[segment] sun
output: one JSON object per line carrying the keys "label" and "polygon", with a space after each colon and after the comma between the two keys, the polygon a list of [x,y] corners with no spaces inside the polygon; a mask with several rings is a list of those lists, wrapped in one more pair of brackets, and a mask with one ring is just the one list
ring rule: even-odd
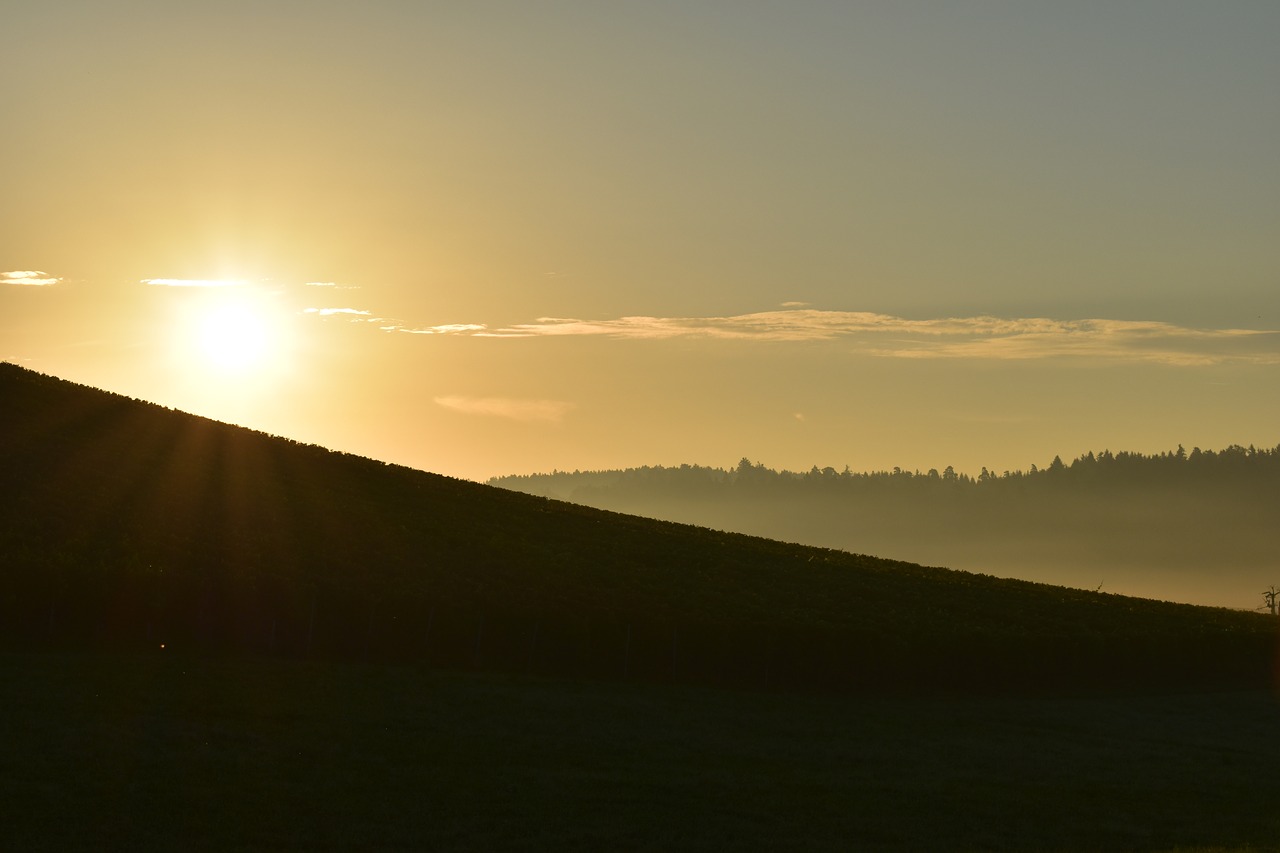
{"label": "sun", "polygon": [[203,393],[213,393],[215,388],[234,389],[241,395],[255,389],[265,389],[275,383],[289,368],[292,345],[290,314],[277,293],[248,285],[206,286],[176,292],[175,313],[171,315],[172,365],[186,379],[202,382]]}
{"label": "sun", "polygon": [[196,339],[198,350],[209,366],[220,370],[236,372],[261,366],[267,355],[272,341],[268,322],[262,311],[247,303],[230,303],[211,307],[205,310],[196,321]]}

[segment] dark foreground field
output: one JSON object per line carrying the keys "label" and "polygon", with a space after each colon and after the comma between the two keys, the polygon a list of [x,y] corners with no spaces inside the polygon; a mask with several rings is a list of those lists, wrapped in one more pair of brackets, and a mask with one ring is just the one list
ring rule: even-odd
{"label": "dark foreground field", "polygon": [[587,683],[457,674],[403,667],[245,659],[33,654],[0,655],[0,850],[131,849],[765,849],[1066,850],[1275,849],[1280,842],[1280,699],[1272,692],[961,698],[871,698],[776,695],[669,686]]}

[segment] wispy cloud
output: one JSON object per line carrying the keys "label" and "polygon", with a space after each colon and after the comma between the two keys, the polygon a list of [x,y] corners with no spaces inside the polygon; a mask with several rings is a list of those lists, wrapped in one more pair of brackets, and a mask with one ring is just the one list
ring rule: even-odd
{"label": "wispy cloud", "polygon": [[35,270],[17,270],[13,271],[0,272],[0,283],[21,286],[49,286],[61,282],[60,278],[49,276],[45,271]]}
{"label": "wispy cloud", "polygon": [[525,421],[560,422],[574,404],[561,401],[549,400],[528,400],[492,397],[443,396],[434,398],[435,403],[445,408],[468,414],[492,416]]}
{"label": "wispy cloud", "polygon": [[367,317],[371,315],[370,311],[346,307],[338,308],[322,308],[310,307],[303,309],[303,313],[308,314],[314,314],[323,317],[338,315],[344,316]]}
{"label": "wispy cloud", "polygon": [[844,341],[855,350],[872,356],[923,359],[951,358],[1021,360],[1069,357],[1153,362],[1180,365],[1212,364],[1225,362],[1280,363],[1280,330],[1200,329],[1159,322],[1098,319],[1001,318],[987,316],[915,320],[875,313],[790,309],[724,317],[682,318],[635,316],[593,321],[545,317],[533,322],[473,333],[477,335],[497,337],[593,336],[639,339],[691,337],[731,340],[784,341]]}
{"label": "wispy cloud", "polygon": [[249,281],[242,279],[185,279],[163,278],[154,278],[150,279],[143,279],[142,283],[151,286],[203,288],[230,287],[237,287],[247,285]]}
{"label": "wispy cloud", "polygon": [[[301,312],[314,317],[343,319],[357,323],[375,323],[381,331],[418,335],[459,335],[466,336],[484,332],[487,328],[484,324],[456,323],[423,326],[409,325],[395,318],[375,316],[371,311],[352,307],[307,307]],[[329,286],[325,284],[308,283],[315,286]]]}
{"label": "wispy cloud", "polygon": [[1126,321],[1095,319],[1076,321],[1058,321],[1038,319],[1014,322],[1001,328],[968,332],[958,329],[940,333],[935,340],[899,341],[875,354],[907,358],[971,358],[1017,360],[1057,358],[1090,358],[1111,361],[1121,360],[1159,363],[1182,366],[1208,365],[1228,362],[1266,364],[1280,364],[1280,332],[1268,330],[1224,329],[1196,329],[1153,321]]}
{"label": "wispy cloud", "polygon": [[376,324],[381,331],[418,335],[517,338],[594,336],[621,339],[658,340],[678,338],[770,342],[833,342],[849,353],[881,358],[1027,361],[1049,359],[1141,362],[1185,366],[1231,363],[1280,364],[1280,330],[1192,328],[1164,322],[1103,319],[1061,320],[1041,317],[1007,318],[989,316],[912,319],[870,312],[828,311],[803,307],[786,307],[771,311],[720,317],[669,317],[635,316],[595,320],[543,316],[533,322],[492,328],[483,323],[453,323],[421,326],[373,315],[368,310],[349,308],[306,308],[308,314]]}
{"label": "wispy cloud", "polygon": [[483,324],[447,324],[423,327],[413,327],[396,324],[381,327],[385,331],[391,331],[417,335],[465,335],[469,333],[473,334],[483,332],[487,327]]}

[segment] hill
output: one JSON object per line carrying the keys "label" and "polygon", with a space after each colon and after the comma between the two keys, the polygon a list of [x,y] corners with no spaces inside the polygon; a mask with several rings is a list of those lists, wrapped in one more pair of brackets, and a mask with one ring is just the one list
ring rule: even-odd
{"label": "hill", "polygon": [[494,478],[493,485],[616,511],[811,544],[1063,585],[1170,600],[1244,608],[1263,606],[1261,591],[1280,580],[1275,564],[1280,545],[1275,519],[1280,509],[1280,449],[1235,446],[1218,451],[1181,448],[1158,454],[1089,452],[1066,464],[1056,457],[1046,468],[968,476],[952,470],[855,472],[813,468],[807,472],[776,471],[744,459],[734,468],[648,466],[624,470],[563,472]]}
{"label": "hill", "polygon": [[203,419],[2,364],[0,373],[0,546],[6,581],[0,595],[0,641],[14,647],[139,648],[413,661],[438,665],[609,678],[710,681],[773,686],[934,688],[1061,686],[1125,683],[1256,684],[1271,678],[1278,620],[1254,614],[1106,595],[951,571],[615,514],[394,466]]}

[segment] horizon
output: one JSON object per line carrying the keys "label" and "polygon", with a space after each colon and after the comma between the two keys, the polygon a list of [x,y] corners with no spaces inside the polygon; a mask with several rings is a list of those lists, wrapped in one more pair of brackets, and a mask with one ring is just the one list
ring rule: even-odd
{"label": "horizon", "polygon": [[[815,470],[822,472],[835,469],[837,475],[872,476],[887,475],[913,477],[935,476],[940,472],[936,465],[927,469],[897,465],[883,468],[854,469],[847,465],[840,469],[815,462],[809,465],[793,468],[782,466],[775,467],[744,455],[734,464],[679,462],[672,464],[647,463],[622,467],[557,469],[499,473],[483,479],[445,475],[487,485],[493,481],[536,477],[583,474],[624,473],[649,469],[673,470],[686,467],[726,473],[733,472],[744,461],[771,474],[803,476]],[[1147,459],[1183,452],[1191,454],[1197,451],[1218,454],[1235,449],[1268,452],[1280,446],[1267,443],[1249,443],[1233,442],[1219,447],[1194,446],[1188,450],[1183,444],[1146,453],[1125,448],[1117,449],[1106,447],[1088,449],[1075,456],[1064,458],[1058,453],[1045,464],[1031,463],[1025,467],[996,470],[987,467],[991,479],[1045,472],[1055,461],[1069,467],[1082,458],[1105,454],[1120,456],[1130,454]],[[121,392],[77,382],[75,384],[166,408],[179,413],[205,418],[225,426],[240,427],[264,433],[270,437],[311,444],[294,436],[272,432],[171,406],[159,401],[131,397]],[[328,451],[357,455],[374,461],[404,466],[427,473],[441,473],[379,457],[355,453],[347,448],[322,445],[314,445]],[[948,465],[955,478],[980,482],[979,473]],[[7,364],[24,369],[35,369],[14,361],[0,358],[0,364]],[[66,377],[35,371],[44,377],[76,382]]]}
{"label": "horizon", "polygon": [[1152,454],[1178,447],[1274,446],[1280,407],[1280,268],[1274,140],[1280,136],[1279,59],[1269,36],[1280,29],[1280,6],[1139,2],[1112,9],[985,4],[821,5],[654,4],[605,10],[577,2],[539,9],[504,1],[485,9],[317,3],[304,18],[288,5],[139,3],[128,17],[83,0],[56,0],[11,13],[0,95],[9,130],[0,140],[7,203],[0,211],[0,359],[70,380],[289,438],[478,482],[505,475],[685,464],[728,467],[744,456],[775,469],[1018,471],[1104,449]]}

